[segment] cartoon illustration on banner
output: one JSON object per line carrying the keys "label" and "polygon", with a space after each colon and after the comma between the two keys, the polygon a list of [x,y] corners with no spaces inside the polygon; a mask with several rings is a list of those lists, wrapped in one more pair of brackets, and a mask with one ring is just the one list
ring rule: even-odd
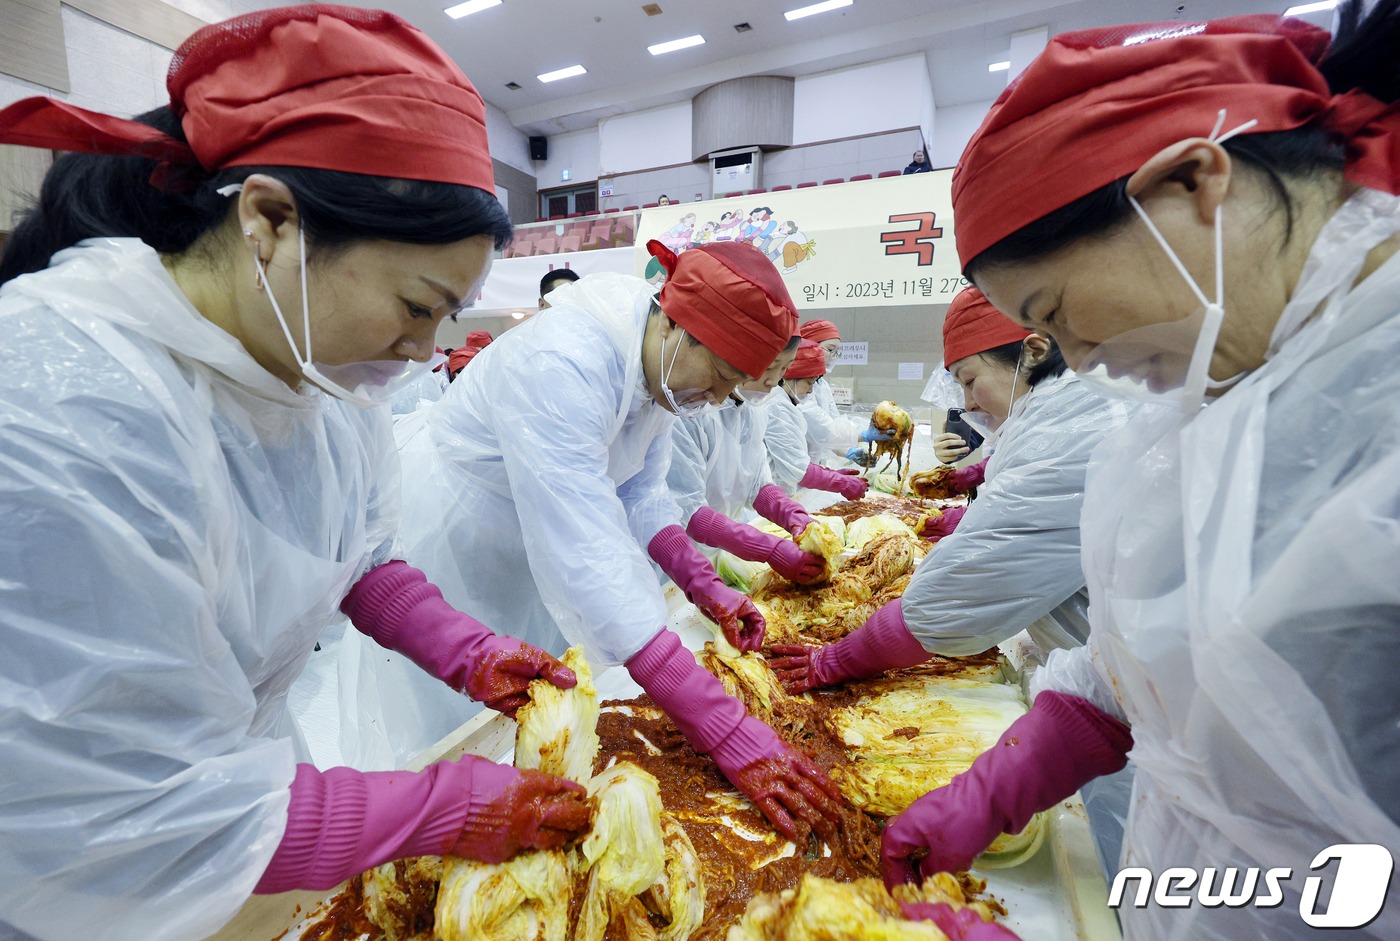
{"label": "cartoon illustration on banner", "polygon": [[653,238],[677,254],[695,247],[722,241],[745,241],[764,253],[779,269],[795,299],[809,308],[944,303],[969,283],[959,273],[952,237],[950,170],[890,179],[817,187],[708,201],[699,205],[658,207],[641,213],[636,240],[636,273],[654,283],[664,280],[664,271],[646,252],[645,243]]}

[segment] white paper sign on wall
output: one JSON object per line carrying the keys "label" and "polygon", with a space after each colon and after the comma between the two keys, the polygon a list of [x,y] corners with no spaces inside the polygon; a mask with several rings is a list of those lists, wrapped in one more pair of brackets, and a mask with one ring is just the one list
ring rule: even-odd
{"label": "white paper sign on wall", "polygon": [[860,342],[842,342],[839,349],[838,357],[834,365],[868,365],[868,342],[862,341]]}
{"label": "white paper sign on wall", "polygon": [[924,381],[924,363],[920,362],[907,363],[901,361],[898,365],[898,380]]}
{"label": "white paper sign on wall", "polygon": [[853,405],[854,390],[854,378],[848,378],[836,379],[828,378],[835,402],[839,405]]}

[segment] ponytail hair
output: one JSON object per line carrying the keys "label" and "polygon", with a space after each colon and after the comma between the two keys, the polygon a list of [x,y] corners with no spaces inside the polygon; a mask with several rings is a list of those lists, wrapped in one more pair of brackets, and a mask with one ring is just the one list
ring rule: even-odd
{"label": "ponytail hair", "polygon": [[[357,241],[378,239],[417,244],[444,244],[479,235],[490,235],[497,250],[508,245],[513,230],[508,216],[493,194],[465,185],[375,176],[315,168],[280,166],[233,166],[203,177],[188,191],[167,192],[150,183],[157,162],[149,157],[68,153],[57,159],[46,175],[36,203],[26,211],[8,239],[0,266],[0,283],[46,268],[54,254],[90,237],[137,237],[162,254],[178,254],[190,248],[201,235],[223,223],[232,204],[216,190],[259,173],[276,177],[293,192],[311,252],[345,246]],[[180,121],[168,107],[161,107],[134,118],[182,142],[186,140]]]}

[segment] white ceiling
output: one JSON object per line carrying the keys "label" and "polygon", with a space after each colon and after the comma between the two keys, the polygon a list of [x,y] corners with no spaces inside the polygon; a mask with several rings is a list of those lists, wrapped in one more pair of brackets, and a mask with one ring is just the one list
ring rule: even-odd
{"label": "white ceiling", "polygon": [[[503,0],[503,4],[455,21],[442,12],[451,0],[375,0],[371,5],[393,10],[424,30],[454,57],[487,100],[508,113],[513,124],[527,133],[548,135],[593,126],[599,118],[690,98],[707,85],[755,73],[798,76],[920,51],[927,55],[936,105],[943,107],[994,98],[1005,87],[1005,73],[987,73],[987,63],[1007,58],[1012,32],[1048,24],[1051,34],[1103,25],[1174,19],[1199,19],[1246,13],[1283,11],[1287,0],[963,0],[855,0],[852,6],[788,22],[781,14],[813,0],[657,0],[663,14],[649,17],[642,9],[644,0]],[[653,58],[645,46],[695,34],[704,35],[706,44]],[[544,85],[535,75],[580,63],[589,74]],[[733,25],[749,22],[753,30],[737,34]],[[511,80],[523,86],[517,91],[504,87]]]}

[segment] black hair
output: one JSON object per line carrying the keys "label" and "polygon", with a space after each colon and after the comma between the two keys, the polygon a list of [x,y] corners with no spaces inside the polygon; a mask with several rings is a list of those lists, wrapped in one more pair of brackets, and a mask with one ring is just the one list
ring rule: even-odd
{"label": "black hair", "polygon": [[658,201],[661,199],[667,199],[669,202],[669,198],[670,197],[665,194],[660,194],[658,197]]}
{"label": "black hair", "polygon": [[[180,253],[190,248],[201,235],[225,222],[231,201],[215,191],[260,172],[278,178],[294,193],[311,252],[344,247],[361,240],[376,239],[426,245],[445,244],[478,235],[489,235],[498,250],[510,243],[511,220],[493,194],[465,185],[384,177],[315,168],[272,166],[230,167],[200,179],[185,191],[167,192],[149,182],[157,162],[145,156],[119,156],[67,153],[54,162],[46,175],[36,203],[26,211],[7,242],[0,264],[0,283],[47,267],[53,254],[91,237],[137,237],[160,253]],[[135,120],[184,142],[182,123],[166,106],[136,116]]]}
{"label": "black hair", "polygon": [[767,214],[771,216],[773,212],[771,208],[764,206],[766,207],[757,207],[750,211],[749,215],[751,215],[755,212],[762,212]]}
{"label": "black hair", "polygon": [[[1051,348],[1045,359],[1030,369],[1026,379],[1028,387],[1033,388],[1046,379],[1061,375],[1066,371],[1067,365],[1058,345],[1051,339]],[[980,354],[988,359],[1009,369],[1015,369],[1021,361],[1025,341],[1016,341],[984,351]]]}
{"label": "black hair", "polygon": [[[1334,95],[1359,89],[1388,104],[1400,97],[1400,0],[1380,0],[1369,14],[1363,17],[1364,0],[1346,0],[1339,9],[1339,30],[1319,68]],[[1112,234],[1134,214],[1126,192],[1127,175],[1060,208],[1010,234],[971,259],[964,272],[970,278],[986,267],[1024,262],[1043,258],[1081,239]],[[1328,133],[1313,125],[1290,130],[1237,135],[1221,145],[1235,160],[1263,175],[1285,215],[1285,245],[1291,236],[1297,208],[1285,180],[1306,179],[1328,171],[1344,170],[1345,152]]]}
{"label": "black hair", "polygon": [[802,339],[803,339],[800,334],[790,338],[788,342],[780,352],[785,353],[795,349],[799,346]]}
{"label": "black hair", "polygon": [[542,297],[551,291],[558,281],[566,281],[573,282],[579,280],[579,275],[571,269],[565,268],[552,269],[544,275],[540,282],[540,296]]}

